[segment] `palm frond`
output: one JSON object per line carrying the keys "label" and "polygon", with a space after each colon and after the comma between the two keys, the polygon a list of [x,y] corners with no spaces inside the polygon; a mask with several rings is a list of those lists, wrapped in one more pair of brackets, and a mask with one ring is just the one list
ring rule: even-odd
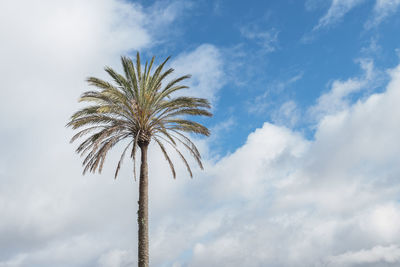
{"label": "palm frond", "polygon": [[159,146],[165,158],[169,164],[171,171],[173,175],[173,178],[176,179],[176,174],[174,166],[164,146],[160,140],[158,138],[154,137],[153,138]]}
{"label": "palm frond", "polygon": [[117,165],[117,167],[115,173],[114,179],[116,179],[118,175],[118,173],[122,164],[125,154],[127,150],[133,142],[133,141],[134,140],[130,141],[123,151],[123,153],[122,153],[119,161]]}
{"label": "palm frond", "polygon": [[139,130],[134,137],[132,150],[131,153],[131,157],[133,160],[133,167],[134,179],[136,182],[136,151],[138,146],[138,142],[140,131],[141,130]]}
{"label": "palm frond", "polygon": [[166,119],[162,121],[164,122],[162,123],[166,124],[166,129],[171,129],[180,130],[185,132],[189,132],[203,135],[208,136],[210,135],[209,129],[199,123],[193,121],[182,119]]}
{"label": "palm frond", "polygon": [[184,145],[186,149],[190,152],[192,156],[196,161],[200,168],[201,169],[203,170],[204,169],[203,165],[201,161],[201,156],[197,148],[191,140],[184,135],[177,131],[174,132],[181,136],[185,141],[181,140],[181,138],[174,136],[174,138]]}
{"label": "palm frond", "polygon": [[156,135],[156,137],[162,139],[166,142],[171,145],[178,154],[184,163],[191,178],[193,178],[193,174],[189,164],[188,163],[186,159],[183,155],[179,150],[176,145],[177,144],[172,143],[168,140],[162,137],[163,136]]}

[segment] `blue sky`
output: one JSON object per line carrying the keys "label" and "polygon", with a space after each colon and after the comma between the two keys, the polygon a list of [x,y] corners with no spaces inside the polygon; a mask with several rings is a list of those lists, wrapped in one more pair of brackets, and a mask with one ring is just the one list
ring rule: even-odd
{"label": "blue sky", "polygon": [[86,266],[119,267],[135,265],[137,252],[136,206],[139,184],[132,179],[132,163],[126,160],[117,180],[112,179],[120,151],[118,147],[109,156],[102,174],[81,176],[81,160],[74,152],[74,145],[68,144],[73,131],[64,127],[69,117],[79,106],[76,98],[87,89],[86,76],[105,78],[104,65],[120,70],[120,56],[140,54],[149,60],[155,54],[159,62],[168,56],[172,56],[170,63],[177,75],[192,74],[187,94],[209,98],[213,105],[214,118],[202,120],[213,131],[210,138],[193,137],[203,156],[205,170],[194,169],[194,179],[190,179],[176,154],[177,180],[172,179],[167,164],[155,146],[150,146],[150,266],[196,267],[201,266],[327,266],[331,267],[384,266],[399,266],[400,262],[400,160],[398,156],[400,151],[400,63],[400,0],[183,1],[179,0],[134,1],[114,0],[23,1],[0,2],[0,72],[2,76],[0,115],[0,184],[0,267],[31,266]]}
{"label": "blue sky", "polygon": [[[344,79],[362,74],[359,61],[372,59],[376,68],[381,69],[393,67],[397,64],[398,58],[396,50],[399,40],[397,36],[400,20],[395,12],[386,15],[379,23],[375,22],[374,26],[367,26],[379,17],[374,1],[355,1],[352,7],[342,15],[343,6],[324,25],[318,26],[323,18],[327,16],[328,12],[336,8],[327,1],[206,1],[200,1],[186,5],[185,10],[173,24],[173,30],[159,43],[144,51],[149,56],[155,54],[162,58],[191,50],[204,43],[217,47],[222,60],[226,63],[223,67],[225,77],[223,86],[218,93],[217,109],[213,123],[224,121],[232,121],[231,125],[241,125],[226,135],[218,143],[222,153],[233,150],[244,143],[249,132],[259,127],[266,121],[278,122],[273,116],[285,102],[292,101],[296,104],[298,114],[301,120],[294,122],[289,126],[301,131],[309,138],[313,138],[312,119],[305,115],[307,108],[313,105],[321,94],[329,90],[329,86],[333,79]],[[140,3],[147,9],[159,5],[168,5],[164,2],[145,1]],[[376,90],[383,84],[377,84]]]}

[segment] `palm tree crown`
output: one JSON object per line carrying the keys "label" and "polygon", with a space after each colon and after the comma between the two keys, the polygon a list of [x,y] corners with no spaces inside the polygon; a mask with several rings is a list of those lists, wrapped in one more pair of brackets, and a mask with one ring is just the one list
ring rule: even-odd
{"label": "palm tree crown", "polygon": [[101,172],[107,154],[113,146],[123,139],[129,139],[129,143],[122,152],[115,174],[116,178],[126,153],[129,149],[134,162],[137,147],[146,146],[153,140],[157,143],[169,164],[174,178],[176,177],[174,166],[163,144],[169,144],[175,149],[186,166],[191,178],[192,174],[190,166],[178,147],[178,143],[186,148],[196,160],[202,169],[200,153],[192,141],[184,133],[194,133],[209,136],[209,129],[199,123],[186,119],[185,115],[213,116],[208,110],[210,105],[207,99],[181,96],[175,98],[173,93],[189,87],[178,83],[191,77],[187,75],[173,79],[163,86],[166,77],[173,72],[172,68],[162,71],[169,57],[152,72],[155,56],[151,59],[150,63],[146,62],[144,69],[142,70],[139,53],[137,53],[136,66],[129,57],[121,57],[124,75],[119,74],[110,67],[106,67],[105,71],[111,76],[114,84],[94,77],[89,77],[86,82],[95,87],[97,91],[88,91],[82,94],[79,100],[93,104],[80,110],[73,114],[70,121],[67,125],[73,129],[84,128],[72,137],[71,142],[85,135],[91,135],[79,145],[76,152],[86,157],[83,161],[84,172]]}

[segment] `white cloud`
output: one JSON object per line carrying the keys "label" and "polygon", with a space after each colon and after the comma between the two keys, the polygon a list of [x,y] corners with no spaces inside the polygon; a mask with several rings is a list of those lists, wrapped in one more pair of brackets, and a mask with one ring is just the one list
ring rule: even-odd
{"label": "white cloud", "polygon": [[[190,93],[192,96],[207,98],[215,104],[218,92],[221,89],[225,82],[224,77],[223,67],[221,54],[219,50],[216,46],[209,44],[203,44],[193,51],[182,53],[177,57],[172,60],[171,64],[179,75],[191,74],[192,78],[186,82],[191,88]],[[185,94],[188,92],[182,92]]]}
{"label": "white cloud", "polygon": [[[400,173],[400,163],[397,156],[400,146],[396,140],[400,133],[400,128],[395,117],[391,116],[400,112],[397,102],[400,98],[400,66],[390,72],[392,79],[384,93],[375,94],[344,109],[323,118],[318,126],[314,141],[309,143],[291,131],[268,124],[250,135],[245,145],[216,164],[210,172],[215,182],[209,186],[218,209],[225,214],[222,225],[210,233],[207,241],[193,243],[193,259],[189,262],[189,266],[220,266],[227,261],[230,266],[259,266],[265,264],[276,266],[324,266],[336,259],[334,255],[351,255],[352,251],[368,250],[372,247],[388,247],[386,255],[376,256],[376,263],[382,262],[388,266],[396,266],[398,259],[393,255],[389,261],[389,251],[397,252],[400,230],[397,223],[400,215],[400,206],[397,200],[400,188],[397,178]],[[352,261],[351,266],[357,263]]]}
{"label": "white cloud", "polygon": [[307,11],[313,11],[318,9],[326,5],[328,6],[331,4],[327,1],[323,0],[306,0],[305,3],[305,7]]}
{"label": "white cloud", "polygon": [[[248,112],[256,114],[264,114],[271,105],[272,100],[269,99],[276,94],[280,94],[292,86],[292,85],[303,77],[303,73],[301,72],[283,81],[275,81],[267,85],[267,87],[264,93],[255,97],[255,99],[249,102],[248,107]],[[281,107],[283,112],[289,116],[288,111],[294,107],[292,101],[287,101],[285,106],[285,102]],[[278,114],[279,111],[273,114],[274,123],[280,121]]]}
{"label": "white cloud", "polygon": [[[80,94],[83,86],[82,81],[88,73],[99,73],[103,65],[116,63],[121,53],[125,53],[133,49],[141,49],[150,45],[153,38],[151,33],[146,30],[144,21],[146,17],[140,6],[120,1],[104,0],[100,1],[41,1],[40,6],[34,1],[1,1],[0,30],[2,34],[2,48],[0,52],[0,59],[8,64],[1,64],[0,71],[8,74],[3,77],[3,95],[7,100],[0,108],[0,119],[13,126],[18,125],[18,120],[37,122],[38,118],[42,122],[55,114],[49,110],[58,110],[62,105],[64,110],[68,110],[69,101],[65,101]],[[6,114],[14,114],[11,121]]]}
{"label": "white cloud", "polygon": [[353,78],[344,81],[336,80],[332,82],[331,89],[327,93],[323,94],[319,97],[315,106],[310,107],[308,112],[310,113],[312,117],[318,120],[327,115],[336,113],[347,108],[351,102],[349,98],[354,94],[364,90],[365,92],[368,88],[372,88],[375,86],[376,72],[377,72],[374,68],[373,62],[368,60],[361,60],[360,65],[364,73],[361,77]]}
{"label": "white cloud", "polygon": [[283,103],[278,110],[275,110],[272,114],[272,118],[273,122],[279,125],[284,125],[290,128],[292,128],[296,125],[300,118],[301,113],[297,105],[293,100],[290,100]]}
{"label": "white cloud", "polygon": [[[48,263],[52,267],[59,254],[63,254],[64,259],[59,258],[59,262],[63,262],[68,254],[76,256],[65,261],[73,263],[88,261],[103,248],[96,247],[98,243],[107,248],[108,242],[102,244],[89,234],[97,231],[89,226],[94,222],[102,220],[102,215],[96,211],[95,199],[81,198],[92,184],[76,175],[80,173],[79,158],[73,155],[73,148],[67,141],[72,132],[63,128],[67,120],[77,106],[76,100],[86,86],[84,80],[87,75],[100,73],[104,65],[116,63],[121,53],[126,53],[132,49],[142,49],[150,44],[155,36],[148,32],[144,23],[146,15],[139,5],[118,1],[41,1],[41,6],[33,1],[9,1],[0,3],[0,33],[2,45],[0,56],[2,63],[0,69],[3,73],[2,90],[3,103],[0,108],[0,119],[2,127],[0,145],[4,151],[10,152],[0,154],[0,161],[4,169],[0,176],[3,185],[0,189],[0,208],[2,216],[0,223],[0,262],[7,265],[9,260],[21,262],[18,266],[28,266],[37,261],[40,266]],[[107,183],[97,186],[100,192],[99,198],[116,198],[108,194]],[[90,235],[84,241],[75,241],[86,234]],[[89,243],[86,247],[79,246]]]}
{"label": "white cloud", "polygon": [[364,2],[366,0],[332,0],[331,4],[326,14],[321,18],[320,19],[318,23],[313,29],[314,31],[329,26],[338,22],[352,9],[358,5]]}
{"label": "white cloud", "polygon": [[368,43],[368,46],[365,46],[361,48],[361,52],[362,54],[371,56],[372,55],[378,55],[382,52],[382,48],[380,44],[379,45],[378,40],[376,37],[372,37]]}
{"label": "white cloud", "polygon": [[278,47],[278,37],[279,33],[276,29],[272,28],[266,31],[258,30],[254,27],[246,26],[248,27],[241,27],[240,30],[241,35],[246,38],[250,40],[254,40],[263,50],[264,51],[268,53],[270,52],[274,52]]}
{"label": "white cloud", "polygon": [[380,262],[392,264],[395,263],[400,263],[400,248],[394,244],[390,246],[376,246],[371,249],[367,250],[364,249],[359,251],[353,252],[347,252],[338,256],[334,256],[330,258],[330,264],[333,266],[353,266],[355,265],[364,266],[371,263],[376,264]]}
{"label": "white cloud", "polygon": [[[319,30],[330,26],[335,24],[341,21],[344,16],[353,9],[361,4],[367,2],[364,0],[332,0],[329,8],[325,15],[320,18],[318,23],[313,29],[313,31]],[[365,26],[366,29],[369,29],[378,25],[384,20],[390,16],[396,13],[398,8],[400,5],[400,0],[376,0],[372,13],[372,16],[366,21]],[[306,9],[310,11],[314,10],[319,4],[318,0],[310,0],[306,2]],[[304,38],[305,41],[312,37],[307,35]]]}
{"label": "white cloud", "polygon": [[[308,143],[298,135],[286,129],[267,124],[250,135],[246,144],[235,152],[211,166],[206,176],[212,176],[202,183],[201,196],[199,205],[214,205],[216,227],[208,228],[207,241],[198,241],[199,237],[192,238],[193,259],[188,262],[189,266],[218,266],[227,262],[232,266],[257,266],[264,264],[283,266],[322,266],[330,256],[387,244],[395,244],[400,236],[399,228],[396,223],[400,213],[400,207],[396,200],[400,187],[396,179],[400,172],[397,154],[400,148],[396,140],[400,133],[400,129],[396,121],[390,114],[397,114],[398,110],[396,103],[400,97],[400,67],[390,72],[392,79],[386,92],[372,95],[368,98],[348,107],[344,111],[324,117],[318,127],[315,141]],[[188,239],[198,224],[197,219],[191,230],[181,232]],[[210,213],[205,209],[200,217]]]}
{"label": "white cloud", "polygon": [[99,260],[99,266],[106,267],[126,267],[131,266],[136,264],[136,262],[132,254],[127,251],[123,250],[112,250],[102,255]]}
{"label": "white cloud", "polygon": [[366,22],[365,26],[367,29],[378,25],[385,19],[390,16],[396,13],[398,8],[400,5],[400,0],[376,0],[375,5],[373,11],[373,17]]}

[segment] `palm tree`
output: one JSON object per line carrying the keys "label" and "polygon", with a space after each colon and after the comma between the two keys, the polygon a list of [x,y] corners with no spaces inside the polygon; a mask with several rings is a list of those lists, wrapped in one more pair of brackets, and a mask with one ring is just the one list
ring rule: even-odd
{"label": "palm tree", "polygon": [[73,114],[67,126],[75,129],[82,128],[72,137],[71,142],[85,135],[90,135],[79,146],[75,151],[85,157],[83,161],[83,175],[88,171],[101,173],[107,153],[120,141],[128,139],[128,143],[123,150],[115,172],[116,179],[127,150],[129,151],[134,164],[134,175],[136,181],[135,158],[137,147],[141,149],[141,159],[139,189],[138,226],[138,267],[149,267],[148,212],[148,177],[147,154],[149,143],[153,140],[160,148],[171,169],[174,179],[176,175],[173,163],[164,145],[169,144],[177,153],[185,165],[192,178],[192,171],[186,159],[180,150],[181,147],[187,149],[202,169],[201,156],[195,145],[185,134],[192,133],[209,136],[209,130],[201,124],[187,119],[187,115],[213,116],[209,111],[210,105],[207,99],[182,96],[174,96],[174,93],[188,87],[179,83],[191,76],[187,75],[171,80],[164,86],[165,79],[173,72],[172,67],[163,72],[163,68],[169,59],[169,57],[164,61],[152,72],[152,68],[155,58],[145,64],[144,70],[142,70],[139,53],[137,53],[135,65],[129,57],[121,57],[124,75],[119,74],[110,67],[106,67],[105,71],[111,76],[113,84],[95,77],[88,77],[87,82],[98,90],[83,92],[79,101],[88,102],[92,104],[80,110]]}

